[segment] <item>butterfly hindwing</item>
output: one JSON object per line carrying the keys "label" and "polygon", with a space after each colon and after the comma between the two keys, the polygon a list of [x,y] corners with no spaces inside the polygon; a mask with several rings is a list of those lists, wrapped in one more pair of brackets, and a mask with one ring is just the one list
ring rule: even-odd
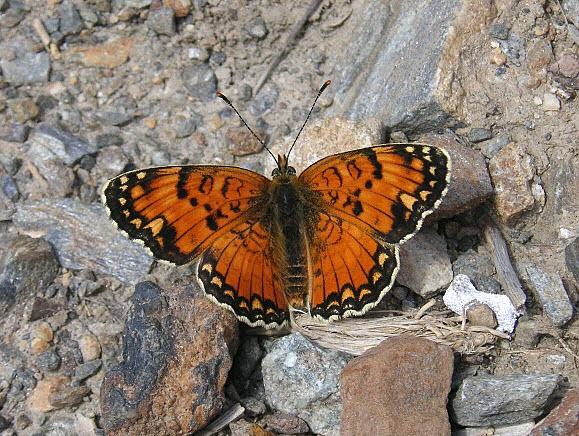
{"label": "butterfly hindwing", "polygon": [[244,214],[251,210],[270,181],[261,175],[241,168],[208,166],[169,166],[132,171],[121,175],[108,182],[103,191],[103,200],[111,218],[129,237],[141,241],[158,258],[176,264],[188,263],[201,254],[218,237],[243,218]]}
{"label": "butterfly hindwing", "polygon": [[307,187],[321,195],[327,212],[352,223],[385,242],[393,244],[405,241],[418,231],[424,218],[436,208],[446,192],[450,176],[450,160],[447,153],[440,148],[423,144],[391,144],[378,146],[332,155],[313,164],[302,173],[299,178]]}
{"label": "butterfly hindwing", "polygon": [[397,245],[382,244],[360,228],[340,218],[320,212],[315,239],[312,244],[312,255],[311,259],[312,283],[310,294],[310,312],[312,316],[328,320],[363,314],[377,304],[391,287],[399,268]]}
{"label": "butterfly hindwing", "polygon": [[276,263],[277,258],[271,244],[270,236],[258,219],[250,219],[239,224],[214,241],[211,247],[202,254],[197,267],[198,278],[205,292],[212,300],[234,312],[238,318],[251,326],[278,327],[283,325],[289,316],[289,310],[282,285],[281,270]]}

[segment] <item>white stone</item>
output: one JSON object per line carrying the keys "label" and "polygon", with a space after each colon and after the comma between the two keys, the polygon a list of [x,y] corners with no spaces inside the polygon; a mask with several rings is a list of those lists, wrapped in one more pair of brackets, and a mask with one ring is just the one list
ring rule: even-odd
{"label": "white stone", "polygon": [[545,92],[543,98],[542,109],[546,111],[556,111],[560,109],[560,102],[556,95],[551,93],[550,93]]}
{"label": "white stone", "polygon": [[467,276],[463,274],[459,274],[453,280],[444,295],[443,300],[447,307],[459,315],[464,315],[469,306],[478,303],[485,304],[491,308],[495,314],[499,324],[497,330],[511,334],[513,333],[517,319],[520,315],[510,300],[506,295],[490,294],[478,291]]}

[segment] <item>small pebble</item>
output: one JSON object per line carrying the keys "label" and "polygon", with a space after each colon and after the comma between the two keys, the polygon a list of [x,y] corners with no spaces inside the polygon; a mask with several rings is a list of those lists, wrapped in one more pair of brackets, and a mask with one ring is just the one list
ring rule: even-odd
{"label": "small pebble", "polygon": [[471,142],[476,143],[492,138],[492,133],[489,129],[485,128],[472,128],[468,134],[468,138]]}
{"label": "small pebble", "polygon": [[97,338],[92,335],[88,334],[82,336],[79,341],[79,346],[84,362],[88,362],[100,358],[101,352],[101,347],[99,342]]}
{"label": "small pebble", "polygon": [[560,108],[560,102],[555,94],[549,93],[544,93],[542,107],[543,110],[548,111],[558,111]]}
{"label": "small pebble", "polygon": [[490,55],[490,61],[494,64],[498,66],[504,65],[506,62],[506,57],[499,48],[493,49]]}
{"label": "small pebble", "polygon": [[264,20],[259,16],[248,23],[245,28],[248,34],[252,37],[259,40],[265,38],[268,32],[267,31]]}

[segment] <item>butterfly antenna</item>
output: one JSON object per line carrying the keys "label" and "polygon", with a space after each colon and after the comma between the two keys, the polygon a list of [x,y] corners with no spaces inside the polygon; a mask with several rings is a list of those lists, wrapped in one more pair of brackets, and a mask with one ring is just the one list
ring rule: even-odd
{"label": "butterfly antenna", "polygon": [[297,141],[311,115],[316,104],[316,103],[324,90],[331,84],[331,80],[327,80],[322,86],[319,91],[305,120],[294,141],[287,154],[288,158]]}
{"label": "butterfly antenna", "polygon": [[278,165],[279,166],[278,160],[275,156],[269,149],[266,145],[264,141],[260,138],[258,136],[250,127],[244,120],[241,115],[231,102],[226,96],[217,91],[216,96],[220,98],[231,107],[240,119],[245,126],[259,142],[268,152],[273,158]]}

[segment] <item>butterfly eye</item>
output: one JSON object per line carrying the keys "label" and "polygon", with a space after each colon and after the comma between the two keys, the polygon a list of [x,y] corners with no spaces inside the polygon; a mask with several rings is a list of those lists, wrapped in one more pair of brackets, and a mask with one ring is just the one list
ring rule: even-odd
{"label": "butterfly eye", "polygon": [[288,166],[287,169],[287,174],[290,175],[296,175],[296,171],[294,167]]}
{"label": "butterfly eye", "polygon": [[274,168],[271,175],[273,176],[271,177],[276,177],[280,175],[281,174],[279,168]]}

